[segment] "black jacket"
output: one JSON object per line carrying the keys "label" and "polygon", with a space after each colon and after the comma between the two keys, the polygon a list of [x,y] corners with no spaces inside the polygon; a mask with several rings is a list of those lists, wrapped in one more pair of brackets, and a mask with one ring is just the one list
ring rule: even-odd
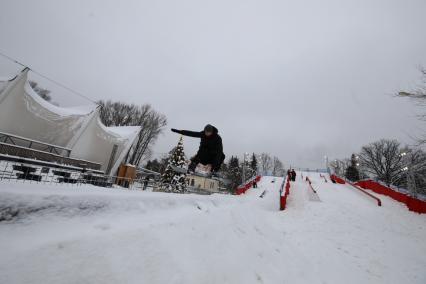
{"label": "black jacket", "polygon": [[222,140],[220,136],[216,127],[213,127],[213,133],[210,137],[205,135],[204,131],[197,132],[185,130],[177,130],[176,132],[189,137],[201,138],[199,149],[196,156],[204,164],[212,164],[213,168],[220,166],[224,159]]}

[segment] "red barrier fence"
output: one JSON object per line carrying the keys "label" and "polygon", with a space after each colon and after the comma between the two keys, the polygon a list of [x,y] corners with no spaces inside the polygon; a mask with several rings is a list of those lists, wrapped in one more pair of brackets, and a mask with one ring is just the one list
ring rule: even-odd
{"label": "red barrier fence", "polygon": [[369,189],[376,193],[381,194],[388,196],[397,201],[405,204],[408,208],[411,211],[419,213],[426,213],[426,202],[412,197],[406,194],[398,192],[377,182],[370,180],[366,180],[364,181],[360,181],[355,184],[365,189]]}
{"label": "red barrier fence", "polygon": [[377,197],[369,193],[362,188],[357,184],[353,184],[350,182],[349,181],[347,182],[343,179],[333,174],[334,175],[330,175],[330,179],[331,179],[333,183],[344,184],[348,183],[350,185],[366,195],[376,200],[378,205],[379,206],[383,205],[382,204],[381,200]]}
{"label": "red barrier fence", "polygon": [[287,176],[286,180],[285,178],[281,186],[280,193],[280,211],[285,210],[286,206],[287,198],[290,193],[290,180],[288,176]]}
{"label": "red barrier fence", "polygon": [[239,186],[236,190],[236,194],[239,195],[244,194],[248,189],[252,188],[254,180],[256,183],[259,182],[261,180],[261,176],[256,176],[256,177],[247,182],[245,185]]}
{"label": "red barrier fence", "polygon": [[331,176],[330,174],[330,179],[331,179],[333,183],[344,184],[345,184],[345,180],[344,180],[333,174]]}

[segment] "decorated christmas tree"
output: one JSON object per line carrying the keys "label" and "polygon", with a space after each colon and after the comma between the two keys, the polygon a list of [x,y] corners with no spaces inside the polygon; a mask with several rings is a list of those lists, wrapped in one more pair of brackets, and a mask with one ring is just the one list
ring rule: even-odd
{"label": "decorated christmas tree", "polygon": [[186,162],[183,144],[183,138],[181,137],[177,145],[173,150],[168,160],[168,163],[165,171],[162,176],[162,181],[164,184],[165,190],[179,192],[184,192],[186,188],[185,177],[186,179],[186,174],[182,173],[178,173],[172,169],[172,166],[177,167],[182,167],[182,168],[186,167]]}

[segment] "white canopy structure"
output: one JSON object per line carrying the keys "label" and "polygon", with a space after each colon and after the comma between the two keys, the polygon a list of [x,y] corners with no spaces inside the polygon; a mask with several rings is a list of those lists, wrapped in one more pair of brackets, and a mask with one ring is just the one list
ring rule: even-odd
{"label": "white canopy structure", "polygon": [[29,69],[25,69],[14,79],[6,84],[0,94],[0,132],[6,133],[45,143],[59,146],[71,149],[70,157],[95,162],[101,164],[101,170],[108,174],[115,173],[137,137],[140,127],[104,127],[99,118],[99,109],[95,106],[88,108],[66,108],[58,107],[46,101],[36,94],[30,86],[27,78]]}

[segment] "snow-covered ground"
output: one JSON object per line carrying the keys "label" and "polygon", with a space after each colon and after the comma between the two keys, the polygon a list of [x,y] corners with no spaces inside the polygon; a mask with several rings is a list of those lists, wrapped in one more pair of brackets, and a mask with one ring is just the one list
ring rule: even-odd
{"label": "snow-covered ground", "polygon": [[[306,183],[299,180],[293,183],[286,211],[278,212],[279,188],[282,178],[263,177],[258,189],[251,189],[243,196],[216,195],[206,196],[173,194],[98,188],[90,186],[79,187],[14,183],[0,183],[0,218],[8,219],[0,222],[0,283],[383,283],[426,283],[426,216],[409,212],[404,206],[382,196],[383,207],[379,207],[365,196],[346,186],[326,183],[315,173],[305,174],[310,176],[320,201],[313,197]],[[265,191],[264,198],[258,198]]]}

